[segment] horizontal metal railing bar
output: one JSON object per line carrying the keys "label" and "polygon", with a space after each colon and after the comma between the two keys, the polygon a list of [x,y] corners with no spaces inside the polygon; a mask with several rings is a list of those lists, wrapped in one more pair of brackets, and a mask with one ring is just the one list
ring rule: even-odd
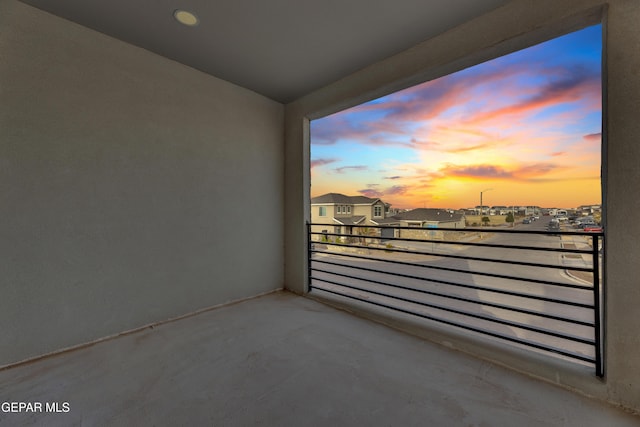
{"label": "horizontal metal railing bar", "polygon": [[[553,269],[566,270],[568,266],[560,265],[535,263],[518,261],[501,259],[488,258],[464,256],[465,255],[456,255],[440,253],[431,253],[413,250],[371,247],[341,243],[322,243],[322,244],[334,246],[355,248],[398,253],[430,256],[434,256],[446,258],[459,259],[483,262],[489,262],[513,265],[542,268],[549,268]],[[593,268],[585,267],[572,267],[571,270],[593,273]]]}
{"label": "horizontal metal railing bar", "polygon": [[473,318],[530,331],[567,340],[589,345],[594,345],[595,341],[591,339],[576,337],[524,324],[512,321],[486,316],[435,304],[424,302],[414,300],[395,295],[391,295],[384,293],[348,284],[341,283],[325,279],[311,276],[311,279],[335,285],[397,300],[411,303]]}
{"label": "horizontal metal railing bar", "polygon": [[[468,232],[498,233],[517,234],[550,235],[586,236],[605,236],[603,231],[596,232],[574,231],[552,231],[530,230],[496,229],[488,227],[484,228],[427,228],[403,226],[357,225],[348,225],[349,227],[356,228],[385,229],[418,230],[441,231]],[[309,226],[323,226],[325,227],[343,225],[335,223],[331,224],[313,223],[308,223]]]}
{"label": "horizontal metal railing bar", "polygon": [[[389,263],[409,266],[413,266],[445,271],[485,276],[526,282],[568,288],[584,290],[591,289],[582,285],[563,283],[530,278],[483,272],[457,269],[448,267],[437,266],[425,264],[414,263],[402,261],[363,256],[359,255],[342,253],[338,254],[326,251],[320,251],[315,249],[310,251],[310,253],[326,254],[332,256],[337,256]],[[576,270],[573,268],[564,267],[565,269],[572,270]]]}
{"label": "horizontal metal railing bar", "polygon": [[[405,238],[397,237],[389,237],[373,236],[353,234],[325,233],[319,232],[311,232],[310,235],[326,236],[349,237],[371,239],[381,239],[385,240],[413,242],[442,244],[467,246],[484,247],[525,250],[549,252],[553,252],[570,253],[591,255],[592,251],[588,249],[551,248],[549,247],[535,247],[515,245],[504,245],[488,243],[467,242],[426,239]],[[329,242],[315,241],[311,243],[329,244]],[[420,229],[423,230],[430,230],[428,229]],[[437,230],[441,229],[433,229]]]}
{"label": "horizontal metal railing bar", "polygon": [[314,289],[334,294],[367,303],[405,313],[441,323],[467,330],[490,336],[519,344],[556,354],[577,360],[594,364],[595,360],[591,358],[552,347],[547,346],[537,343],[520,339],[497,333],[488,331],[468,325],[461,324],[421,313],[417,313],[413,311],[393,306],[347,294],[320,287],[314,287]]}
{"label": "horizontal metal railing bar", "polygon": [[[505,295],[513,296],[540,301],[560,304],[575,307],[590,309],[594,309],[594,305],[587,304],[571,301],[561,300],[548,297],[534,295],[517,292],[485,287],[481,286],[465,284],[418,276],[381,270],[358,266],[352,266],[324,260],[314,260],[313,262],[323,263],[351,269],[355,269],[365,271],[381,274],[391,275],[401,277],[442,284],[457,287],[476,290],[483,291]],[[312,270],[323,271],[317,268],[311,267]],[[583,289],[588,292],[593,292],[589,289]],[[595,326],[591,323],[586,326]]]}
{"label": "horizontal metal railing bar", "polygon": [[413,288],[409,286],[399,285],[381,281],[320,269],[312,267],[312,271],[315,271],[338,276],[351,279],[373,283],[398,289],[401,289],[444,298],[459,301],[490,307],[501,309],[508,311],[520,313],[564,322],[579,325],[591,327],[595,326],[593,322],[587,322],[573,319],[539,312],[507,305],[452,295],[421,289]]}

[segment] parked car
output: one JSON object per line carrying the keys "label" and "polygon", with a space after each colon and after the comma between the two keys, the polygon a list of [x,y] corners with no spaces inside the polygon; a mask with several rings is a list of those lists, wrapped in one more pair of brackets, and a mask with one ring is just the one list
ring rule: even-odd
{"label": "parked car", "polygon": [[595,226],[598,224],[593,220],[578,220],[580,221],[576,221],[575,225],[579,228],[584,228],[590,226]]}
{"label": "parked car", "polygon": [[529,224],[531,223],[530,219],[526,218],[524,220],[523,218],[522,224]]}

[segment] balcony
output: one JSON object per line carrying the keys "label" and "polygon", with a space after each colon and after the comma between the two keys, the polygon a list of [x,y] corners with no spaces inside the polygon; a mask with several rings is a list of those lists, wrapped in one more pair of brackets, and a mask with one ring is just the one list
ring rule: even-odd
{"label": "balcony", "polygon": [[[31,1],[0,1],[0,92],[0,155],[2,284],[0,298],[0,425],[16,425],[313,424],[450,425],[638,425],[638,419],[617,411],[603,401],[640,412],[639,316],[640,200],[633,191],[640,186],[637,118],[640,3],[626,0],[542,2],[519,0],[397,54],[374,63],[286,105],[30,6]],[[604,380],[595,375],[595,343],[580,350],[590,361],[571,360],[526,349],[526,355],[488,335],[478,335],[470,345],[472,332],[424,322],[412,315],[322,292],[318,283],[306,298],[308,269],[305,220],[309,219],[310,180],[309,121],[383,94],[447,74],[595,23],[606,24],[603,138],[606,142],[602,168],[607,237],[604,313]],[[11,413],[1,409],[21,402],[68,403],[69,412],[55,413]],[[170,322],[164,320],[284,288],[296,293],[276,293]],[[584,339],[595,341],[594,326],[581,326]],[[318,301],[342,306],[359,315],[353,316]],[[593,298],[585,292],[584,303],[593,305]],[[582,265],[582,257],[564,259]]]}
{"label": "balcony", "polygon": [[[277,292],[225,306],[12,368],[0,371],[0,393],[7,402],[42,402],[44,412],[0,413],[0,425],[213,425],[236,426],[263,425],[523,425],[637,426],[640,419],[606,404],[395,330],[310,299],[287,292]],[[68,403],[68,412],[46,413],[44,403]]]}

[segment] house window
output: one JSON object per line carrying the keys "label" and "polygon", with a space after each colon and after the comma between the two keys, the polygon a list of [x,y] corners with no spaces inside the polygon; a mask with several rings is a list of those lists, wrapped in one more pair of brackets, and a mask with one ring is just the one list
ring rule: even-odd
{"label": "house window", "polygon": [[382,215],[382,207],[378,205],[377,205],[375,206],[374,207],[374,217],[381,217]]}
{"label": "house window", "polygon": [[351,214],[351,206],[347,206],[346,208],[347,210],[347,214]]}
{"label": "house window", "polygon": [[322,206],[320,206],[319,209],[319,216],[321,217],[325,217],[326,215],[326,207]]}

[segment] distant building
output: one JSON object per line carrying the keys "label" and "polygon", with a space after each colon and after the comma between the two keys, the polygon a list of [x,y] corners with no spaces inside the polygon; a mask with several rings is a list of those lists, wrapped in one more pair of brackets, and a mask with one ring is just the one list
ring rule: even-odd
{"label": "distant building", "polygon": [[490,216],[491,215],[505,215],[510,212],[512,211],[506,207],[508,206],[492,206],[489,211]]}
{"label": "distant building", "polygon": [[488,206],[483,205],[481,206],[479,205],[475,207],[475,215],[488,215],[490,211],[490,207]]}
{"label": "distant building", "polygon": [[591,215],[594,213],[603,211],[602,210],[602,206],[598,204],[599,205],[582,205],[577,208],[576,211],[577,214],[582,216]]}
{"label": "distant building", "polygon": [[515,208],[516,214],[523,216],[537,215],[541,214],[542,210],[541,207],[537,206],[516,206]]}
{"label": "distant building", "polygon": [[393,208],[389,207],[386,211],[386,215],[387,217],[392,216],[405,212],[409,211],[409,209],[397,208]]}

